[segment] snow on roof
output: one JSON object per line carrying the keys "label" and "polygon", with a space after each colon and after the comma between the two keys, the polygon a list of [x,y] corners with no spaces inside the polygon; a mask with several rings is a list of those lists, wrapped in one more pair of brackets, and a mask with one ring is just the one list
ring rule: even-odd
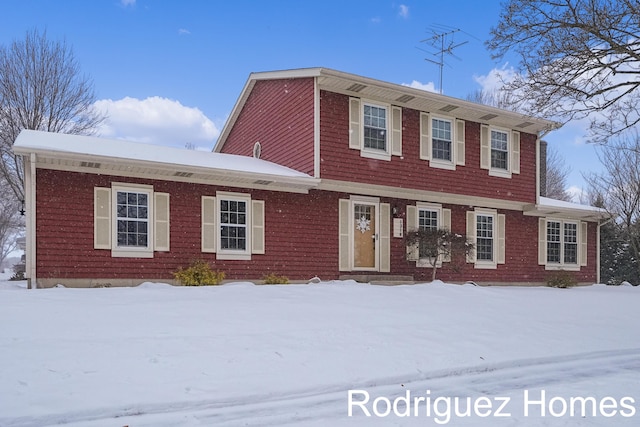
{"label": "snow on roof", "polygon": [[246,156],[185,149],[91,136],[72,135],[31,130],[23,130],[16,139],[14,146],[14,152],[21,154],[44,152],[54,154],[61,154],[102,157],[160,163],[170,165],[180,165],[250,173],[289,177],[311,178],[309,175],[268,161]]}
{"label": "snow on roof", "polygon": [[596,212],[601,212],[603,209],[597,207],[570,202],[555,199],[544,197],[540,197],[540,201],[539,206],[544,207],[557,208],[577,210],[591,211]]}

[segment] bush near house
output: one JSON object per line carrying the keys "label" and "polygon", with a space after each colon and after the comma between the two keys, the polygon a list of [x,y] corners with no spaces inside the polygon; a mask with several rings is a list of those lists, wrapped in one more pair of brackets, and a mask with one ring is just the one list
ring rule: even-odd
{"label": "bush near house", "polygon": [[564,271],[559,271],[552,274],[547,277],[547,285],[550,287],[563,288],[567,288],[572,287],[577,285],[577,282],[574,276],[570,272]]}
{"label": "bush near house", "polygon": [[225,279],[225,273],[220,271],[213,271],[208,263],[202,260],[196,260],[186,269],[181,268],[175,272],[173,274],[176,280],[181,284],[185,286],[201,286],[218,285]]}
{"label": "bush near house", "polygon": [[265,284],[289,284],[289,278],[285,276],[281,276],[274,273],[270,273],[270,274],[263,276],[264,285]]}

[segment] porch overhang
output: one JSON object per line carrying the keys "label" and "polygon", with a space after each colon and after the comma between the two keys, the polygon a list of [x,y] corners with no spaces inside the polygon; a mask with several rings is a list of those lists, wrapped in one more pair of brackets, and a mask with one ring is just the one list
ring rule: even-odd
{"label": "porch overhang", "polygon": [[537,204],[529,204],[524,206],[523,212],[525,216],[553,217],[573,219],[581,220],[591,222],[599,222],[610,219],[610,215],[606,210],[592,206],[582,205],[575,203],[540,197],[540,202]]}

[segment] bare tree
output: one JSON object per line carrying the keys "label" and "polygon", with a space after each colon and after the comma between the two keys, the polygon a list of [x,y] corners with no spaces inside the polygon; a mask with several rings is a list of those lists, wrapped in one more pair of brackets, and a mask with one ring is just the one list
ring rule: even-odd
{"label": "bare tree", "polygon": [[640,267],[637,263],[640,258],[640,167],[640,137],[637,133],[633,136],[625,136],[608,145],[602,147],[599,156],[604,171],[600,173],[592,173],[585,175],[591,197],[606,209],[613,219],[614,234],[621,240],[625,249],[636,262],[633,275],[635,280],[640,279]]}
{"label": "bare tree", "polygon": [[640,2],[633,0],[510,0],[505,3],[497,25],[491,29],[491,37],[486,43],[495,58],[502,58],[510,51],[519,56],[519,74],[507,86],[516,101],[525,108],[528,114],[544,116],[566,121],[589,116],[591,141],[604,142],[611,137],[640,124],[640,18]]}
{"label": "bare tree", "polygon": [[80,73],[80,68],[71,48],[64,42],[52,41],[47,38],[46,32],[32,31],[27,32],[24,40],[15,40],[8,46],[0,46],[0,153],[2,160],[0,167],[0,174],[6,180],[17,200],[23,200],[24,173],[21,162],[13,153],[11,148],[21,130],[28,129],[75,134],[92,134],[104,118],[92,107],[95,99],[92,81]]}
{"label": "bare tree", "polygon": [[407,260],[416,261],[420,259],[425,259],[432,268],[432,281],[436,281],[437,269],[441,266],[443,261],[452,262],[463,260],[474,251],[474,244],[466,238],[466,236],[455,233],[443,228],[444,229],[422,229],[408,232],[405,238],[405,243],[407,247]]}
{"label": "bare tree", "polygon": [[12,197],[11,190],[7,184],[0,178],[0,266],[8,255],[16,249],[17,245],[16,240],[23,230],[24,223],[23,218],[20,214],[21,205]]}
{"label": "bare tree", "polygon": [[506,110],[516,111],[517,107],[513,100],[510,92],[503,90],[487,90],[479,89],[472,93],[466,97],[467,100],[475,103],[492,106]]}
{"label": "bare tree", "polygon": [[566,165],[564,159],[557,149],[551,146],[547,146],[546,161],[546,196],[558,200],[571,201],[572,197],[567,190],[568,186],[567,182],[568,176],[571,171],[570,167]]}

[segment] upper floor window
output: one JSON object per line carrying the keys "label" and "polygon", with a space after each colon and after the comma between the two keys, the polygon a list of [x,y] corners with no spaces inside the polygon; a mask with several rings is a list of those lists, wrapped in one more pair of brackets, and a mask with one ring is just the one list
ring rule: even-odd
{"label": "upper floor window", "polygon": [[496,128],[485,125],[481,125],[480,140],[480,167],[489,171],[489,175],[507,178],[511,178],[513,174],[520,174],[520,134],[519,132]]}
{"label": "upper floor window", "polygon": [[452,160],[452,124],[450,120],[446,120],[434,118],[432,120],[432,158],[449,162]]}
{"label": "upper floor window", "polygon": [[420,158],[424,160],[429,160],[429,166],[444,169],[455,170],[457,166],[465,166],[465,121],[452,118],[432,116],[428,113],[420,112]]}
{"label": "upper floor window", "polygon": [[360,150],[361,156],[383,160],[391,160],[391,155],[402,156],[402,109],[399,107],[362,100],[358,98],[349,98],[349,148]]}
{"label": "upper floor window", "polygon": [[491,130],[491,168],[499,169],[507,171],[509,170],[509,147],[508,134],[509,133],[497,130]]}
{"label": "upper floor window", "polygon": [[364,104],[364,148],[378,150],[385,152],[387,151],[387,108],[366,104]]}

